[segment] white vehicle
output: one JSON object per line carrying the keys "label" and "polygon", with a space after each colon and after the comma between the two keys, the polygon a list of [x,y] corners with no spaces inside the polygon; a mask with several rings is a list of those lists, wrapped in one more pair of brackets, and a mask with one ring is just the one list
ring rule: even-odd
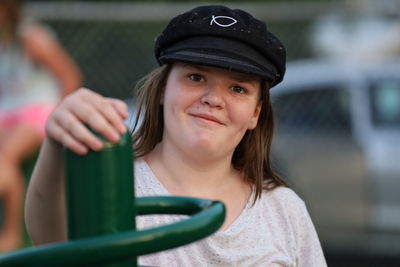
{"label": "white vehicle", "polygon": [[281,173],[306,202],[324,247],[331,251],[342,250],[369,253],[387,253],[400,255],[400,61],[369,64],[335,62],[329,61],[303,61],[288,64],[287,73],[283,82],[271,91],[276,120],[277,128],[273,149],[273,159]]}

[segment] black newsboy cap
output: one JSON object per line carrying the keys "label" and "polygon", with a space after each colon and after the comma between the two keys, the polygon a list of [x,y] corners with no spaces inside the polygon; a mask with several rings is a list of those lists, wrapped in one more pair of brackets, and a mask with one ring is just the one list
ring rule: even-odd
{"label": "black newsboy cap", "polygon": [[238,9],[231,9],[224,6],[214,5],[210,6],[201,6],[174,17],[156,40],[155,49],[155,56],[160,65],[173,61],[180,61],[218,67],[255,75],[263,78],[271,82],[273,87],[282,81],[285,72],[286,58],[286,52],[284,46],[278,38],[268,31],[266,25],[245,11]]}

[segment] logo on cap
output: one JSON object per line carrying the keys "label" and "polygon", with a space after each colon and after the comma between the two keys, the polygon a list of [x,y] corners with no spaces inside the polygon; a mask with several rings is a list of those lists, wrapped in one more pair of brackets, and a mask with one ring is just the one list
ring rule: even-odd
{"label": "logo on cap", "polygon": [[[216,16],[212,15],[212,19],[211,20],[210,25],[213,25],[213,23],[221,27],[229,27],[237,23],[237,20],[231,17],[227,16]],[[227,22],[231,21],[230,23],[226,24],[222,24],[221,22]],[[219,22],[218,23],[218,18],[221,21]],[[222,18],[222,21],[221,20]]]}

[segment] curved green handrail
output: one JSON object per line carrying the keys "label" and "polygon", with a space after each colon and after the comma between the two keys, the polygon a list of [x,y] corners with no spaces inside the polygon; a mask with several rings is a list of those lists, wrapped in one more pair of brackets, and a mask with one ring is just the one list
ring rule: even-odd
{"label": "curved green handrail", "polygon": [[[52,244],[11,252],[0,256],[0,266],[91,266],[116,267],[137,266],[137,256],[173,248],[201,239],[217,231],[223,223],[225,216],[225,207],[221,202],[187,197],[150,197],[134,198],[133,171],[132,147],[129,134],[125,134],[117,144],[110,143],[103,139],[104,147],[102,151],[90,151],[86,156],[79,156],[68,150],[65,151],[65,171],[68,236],[68,242]],[[135,216],[149,214],[180,214],[192,216],[178,222],[153,228],[136,231]]]}
{"label": "curved green handrail", "polygon": [[77,266],[102,264],[111,263],[116,261],[133,259],[137,256],[180,246],[189,243],[207,236],[218,230],[224,221],[225,215],[225,206],[220,202],[194,198],[180,197],[143,197],[134,200],[137,209],[137,213],[142,215],[149,214],[179,214],[192,215],[191,217],[175,223],[140,231],[129,231],[82,239],[21,250],[13,252],[0,256],[0,266]]}

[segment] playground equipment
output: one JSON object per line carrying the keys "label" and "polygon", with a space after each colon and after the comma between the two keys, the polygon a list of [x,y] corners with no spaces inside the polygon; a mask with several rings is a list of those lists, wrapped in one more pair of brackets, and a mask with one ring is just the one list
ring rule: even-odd
{"label": "playground equipment", "polygon": [[[60,243],[29,248],[0,255],[0,266],[103,266],[114,267],[137,266],[137,256],[177,247],[198,240],[211,234],[218,230],[225,218],[225,206],[220,202],[194,198],[180,197],[150,197],[134,198],[133,162],[130,136],[126,133],[118,144],[112,144],[103,139],[105,149],[99,152],[90,151],[87,156],[80,156],[66,150],[65,154],[66,194],[68,225],[68,241]],[[136,231],[135,216],[148,214],[177,214],[192,215],[187,219],[175,223],[154,228]]]}

